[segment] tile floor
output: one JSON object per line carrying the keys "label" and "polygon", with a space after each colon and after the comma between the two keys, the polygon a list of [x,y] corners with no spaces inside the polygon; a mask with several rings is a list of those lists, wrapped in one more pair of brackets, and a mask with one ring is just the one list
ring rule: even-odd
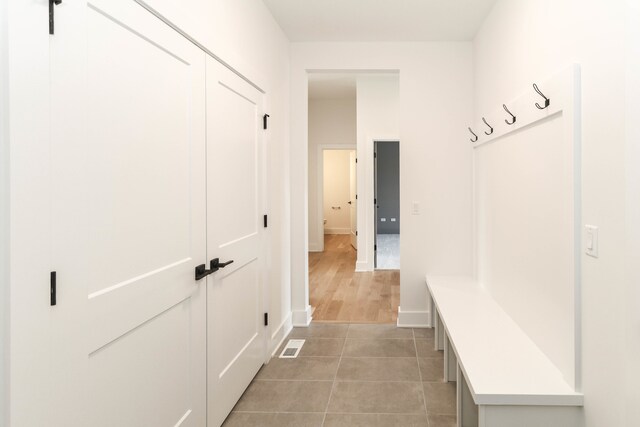
{"label": "tile floor", "polygon": [[376,269],[400,269],[400,234],[378,234],[376,244],[377,246]]}
{"label": "tile floor", "polygon": [[443,382],[443,353],[433,350],[433,329],[399,329],[395,325],[329,324],[313,324],[308,328],[294,328],[289,337],[307,339],[297,359],[274,358],[262,368],[225,422],[226,427],[276,426],[281,427],[339,427],[343,426],[380,427],[422,426],[431,427],[455,427],[455,384]]}

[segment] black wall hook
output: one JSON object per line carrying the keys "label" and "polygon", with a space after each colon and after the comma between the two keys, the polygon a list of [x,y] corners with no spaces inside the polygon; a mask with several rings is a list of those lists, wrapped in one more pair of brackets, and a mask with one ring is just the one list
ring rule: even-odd
{"label": "black wall hook", "polygon": [[487,135],[491,135],[494,131],[493,127],[490,125],[488,123],[484,117],[482,119],[485,124],[489,127],[490,130],[487,134],[486,130],[484,133]]}
{"label": "black wall hook", "polygon": [[538,102],[534,105],[540,110],[548,108],[550,104],[550,99],[545,96],[540,90],[537,85],[537,84],[534,83],[533,86],[534,90],[541,96],[544,98],[545,104],[544,102],[544,107],[540,106]]}
{"label": "black wall hook", "polygon": [[509,124],[507,125],[512,125],[516,123],[516,116],[512,114],[505,104],[503,104],[503,107],[506,112],[512,117],[512,121],[510,122],[506,119],[505,118],[505,123]]}
{"label": "black wall hook", "polygon": [[473,131],[470,127],[468,129],[471,134],[476,138],[474,139],[470,139],[471,142],[476,142],[478,141],[478,137]]}

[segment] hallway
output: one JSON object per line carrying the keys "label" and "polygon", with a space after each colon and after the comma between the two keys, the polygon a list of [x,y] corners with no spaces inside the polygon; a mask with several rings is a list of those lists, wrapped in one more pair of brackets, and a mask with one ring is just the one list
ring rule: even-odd
{"label": "hallway", "polygon": [[451,427],[456,425],[455,415],[456,411],[455,383],[443,383],[443,353],[434,350],[433,329],[402,329],[392,325],[322,324],[313,323],[309,328],[294,328],[288,337],[306,340],[298,357],[293,359],[278,358],[281,348],[270,362],[262,368],[225,422],[224,427],[276,426],[281,427],[323,427],[362,426],[373,427],[406,426]]}
{"label": "hallway", "polygon": [[325,322],[364,323],[396,323],[400,296],[400,270],[391,270],[355,273],[356,252],[350,243],[349,235],[325,235],[325,251],[309,253],[309,282],[310,304],[314,308],[313,317],[314,321]]}

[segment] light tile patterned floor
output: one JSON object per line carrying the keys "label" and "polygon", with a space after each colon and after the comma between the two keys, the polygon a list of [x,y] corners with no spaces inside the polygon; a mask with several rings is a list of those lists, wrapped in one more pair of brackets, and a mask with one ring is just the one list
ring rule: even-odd
{"label": "light tile patterned floor", "polygon": [[378,234],[376,242],[377,247],[376,256],[376,268],[383,270],[393,270],[400,269],[400,234]]}
{"label": "light tile patterned floor", "polygon": [[327,324],[313,324],[308,328],[294,328],[288,338],[305,338],[306,342],[297,359],[273,359],[261,369],[223,425],[227,427],[277,426],[282,427],[343,427],[347,426],[364,427],[455,427],[455,384],[443,382],[443,352],[433,350],[433,329],[401,329],[393,325]]}

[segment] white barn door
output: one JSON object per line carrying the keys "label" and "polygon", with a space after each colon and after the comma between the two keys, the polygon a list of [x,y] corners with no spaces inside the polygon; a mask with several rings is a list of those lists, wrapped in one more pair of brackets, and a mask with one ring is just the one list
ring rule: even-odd
{"label": "white barn door", "polygon": [[200,427],[206,424],[206,281],[195,281],[194,266],[206,262],[205,149],[205,54],[132,0],[68,0],[55,8],[55,35],[51,38],[52,114],[51,118],[53,263],[57,278],[57,305],[50,309],[53,328],[51,366],[56,391],[52,396],[51,426],[107,427],[176,426]]}
{"label": "white barn door", "polygon": [[263,94],[213,59],[207,58],[207,248],[209,260],[218,258],[220,264],[232,262],[208,276],[208,328],[208,427],[216,427],[221,424],[264,362],[266,351],[263,293],[264,273],[263,227],[264,199],[264,157],[262,141]]}

